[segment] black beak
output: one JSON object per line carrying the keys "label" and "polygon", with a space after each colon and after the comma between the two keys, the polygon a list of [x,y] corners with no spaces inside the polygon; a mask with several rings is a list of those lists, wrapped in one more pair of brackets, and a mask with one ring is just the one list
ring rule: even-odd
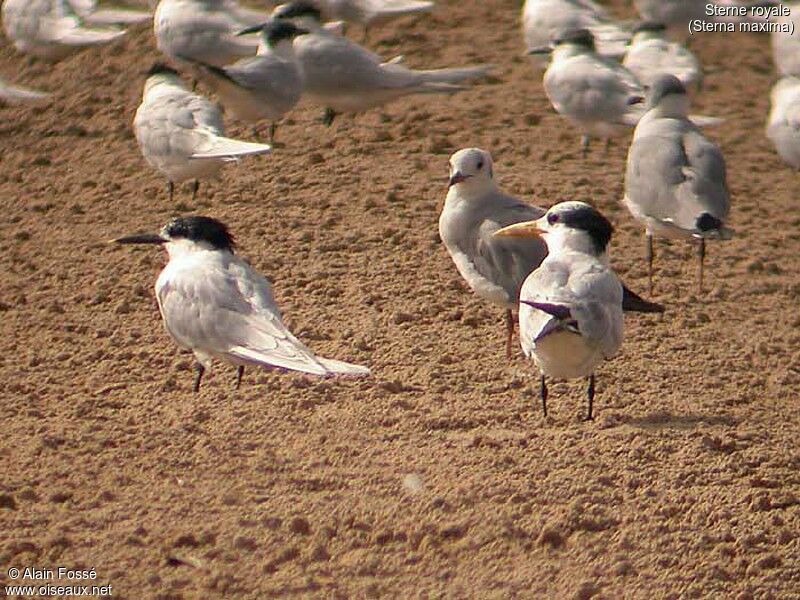
{"label": "black beak", "polygon": [[642,103],[645,101],[645,98],[641,96],[633,96],[627,100],[627,105],[634,105]]}
{"label": "black beak", "polygon": [[249,34],[256,33],[262,30],[268,23],[263,23],[261,24],[255,25],[241,30],[236,33],[237,36],[247,35]]}
{"label": "black beak", "polygon": [[159,234],[140,234],[138,235],[127,236],[111,240],[112,243],[125,244],[162,244],[168,241]]}
{"label": "black beak", "polygon": [[542,47],[538,47],[530,49],[527,52],[528,55],[547,55],[552,53],[553,49],[547,45]]}
{"label": "black beak", "polygon": [[301,28],[296,28],[295,31],[295,35],[300,36],[298,35],[303,35],[308,34],[311,32],[309,30]]}
{"label": "black beak", "polygon": [[471,176],[461,174],[461,172],[457,171],[450,177],[449,181],[448,188],[453,186],[464,181]]}

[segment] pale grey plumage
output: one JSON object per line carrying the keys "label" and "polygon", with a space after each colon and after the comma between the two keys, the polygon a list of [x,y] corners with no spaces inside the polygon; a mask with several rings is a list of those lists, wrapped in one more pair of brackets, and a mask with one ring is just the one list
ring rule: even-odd
{"label": "pale grey plumage", "polygon": [[17,85],[13,85],[0,78],[0,101],[10,104],[29,104],[43,101],[50,97],[49,93],[41,92]]}
{"label": "pale grey plumage", "polygon": [[782,159],[796,170],[800,170],[800,78],[791,76],[782,78],[773,88],[771,94],[771,108],[766,129],[766,135],[771,140]]}

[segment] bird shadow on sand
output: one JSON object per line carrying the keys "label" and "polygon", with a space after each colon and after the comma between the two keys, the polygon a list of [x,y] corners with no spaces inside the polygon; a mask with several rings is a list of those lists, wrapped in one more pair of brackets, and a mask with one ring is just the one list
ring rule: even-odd
{"label": "bird shadow on sand", "polygon": [[741,420],[728,414],[707,415],[703,414],[675,414],[665,411],[659,411],[640,417],[620,417],[619,424],[647,430],[672,429],[683,429],[688,430],[700,427],[719,426],[737,426]]}

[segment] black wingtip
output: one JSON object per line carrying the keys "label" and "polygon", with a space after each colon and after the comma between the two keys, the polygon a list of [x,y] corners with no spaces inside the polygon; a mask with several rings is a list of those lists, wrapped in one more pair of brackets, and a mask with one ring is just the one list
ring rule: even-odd
{"label": "black wingtip", "polygon": [[160,62],[155,62],[145,75],[148,77],[159,74],[166,74],[178,76],[179,75],[178,71],[164,63]]}
{"label": "black wingtip", "polygon": [[623,296],[622,307],[624,312],[632,312],[656,314],[660,314],[665,312],[665,308],[663,305],[646,300],[625,286],[623,284]]}
{"label": "black wingtip", "polygon": [[571,312],[569,307],[550,303],[537,302],[524,300],[520,300],[520,303],[533,307],[546,313],[559,320],[567,320],[571,319]]}

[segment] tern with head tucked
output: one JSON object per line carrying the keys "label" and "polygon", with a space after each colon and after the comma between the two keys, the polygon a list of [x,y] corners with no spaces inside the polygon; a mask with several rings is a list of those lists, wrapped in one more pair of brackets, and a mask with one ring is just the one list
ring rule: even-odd
{"label": "tern with head tucked", "polygon": [[86,48],[108,44],[124,36],[125,32],[116,28],[96,27],[87,26],[75,12],[66,0],[4,0],[2,7],[2,18],[4,30],[18,51],[52,62],[56,62]]}
{"label": "tern with head tucked", "polygon": [[246,11],[231,0],[160,0],[154,16],[154,30],[158,49],[174,61],[190,60],[221,67],[231,63],[241,58],[255,55],[259,44],[258,38],[251,36],[237,36],[238,32],[247,27],[266,20],[266,15]]}
{"label": "tern with head tucked", "polygon": [[729,239],[733,233],[724,225],[730,210],[730,201],[726,178],[725,162],[720,148],[708,140],[699,129],[688,117],[689,100],[684,85],[673,75],[665,75],[658,79],[649,92],[647,111],[636,127],[627,160],[624,203],[635,218],[644,224],[646,229],[649,284],[652,293],[653,236],[698,240],[699,274],[698,285],[702,291],[706,239]]}
{"label": "tern with head tucked", "polygon": [[225,67],[194,63],[198,68],[201,79],[205,80],[220,97],[223,105],[236,119],[255,124],[266,119],[270,120],[270,142],[274,141],[276,122],[295,106],[300,99],[303,88],[303,78],[293,47],[294,37],[308,32],[287,21],[274,20],[246,29],[240,33],[260,32],[261,42],[256,56],[243,59]]}
{"label": "tern with head tucked", "polygon": [[[513,311],[517,308],[521,286],[531,272],[538,268],[547,255],[547,246],[543,240],[525,240],[512,237],[498,237],[493,234],[502,228],[516,223],[532,221],[544,215],[546,210],[528,204],[503,192],[495,182],[493,161],[490,153],[478,148],[465,148],[450,156],[450,171],[449,188],[439,220],[439,231],[442,241],[461,275],[477,296],[505,309],[507,334],[506,343],[507,357],[511,356],[514,321]],[[623,286],[622,308],[628,312],[663,313],[663,307],[645,300]]]}
{"label": "tern with head tucked", "polygon": [[533,54],[552,54],[551,62],[544,75],[543,82],[545,91],[555,110],[575,125],[582,132],[582,145],[585,156],[591,137],[609,139],[626,133],[638,120],[642,112],[639,104],[644,98],[644,88],[634,74],[614,60],[602,57],[596,53],[593,34],[587,29],[567,31],[556,40],[554,48],[544,47],[531,50]]}
{"label": "tern with head tucked", "polygon": [[666,36],[666,27],[661,23],[642,22],[634,30],[634,36],[622,62],[623,66],[630,70],[646,88],[651,87],[658,77],[665,74],[671,74],[675,76],[687,87],[695,86],[699,89],[702,84],[703,74],[702,67],[698,59],[689,49],[678,43],[669,40]]}
{"label": "tern with head tucked", "polygon": [[497,231],[494,235],[501,238],[543,238],[547,245],[548,255],[539,267],[530,274],[523,284],[519,302],[520,340],[525,355],[533,359],[541,373],[540,390],[543,411],[546,417],[548,392],[546,377],[561,379],[589,378],[587,420],[592,420],[595,391],[595,369],[603,360],[612,358],[620,349],[623,339],[623,286],[609,265],[607,249],[613,230],[610,222],[594,208],[582,202],[561,202],[550,208],[544,216],[534,221],[515,224]]}
{"label": "tern with head tucked", "polygon": [[301,65],[305,85],[304,94],[312,101],[326,108],[326,124],[330,125],[336,114],[361,112],[387,103],[410,94],[452,93],[464,90],[463,82],[484,76],[489,68],[485,66],[429,70],[412,70],[395,61],[385,62],[378,56],[341,35],[325,30],[322,26],[320,11],[310,2],[303,0],[294,0],[273,10],[273,18],[291,20],[298,26],[312,33],[295,37],[294,48]]}
{"label": "tern with head tucked", "polygon": [[270,153],[270,145],[245,142],[225,137],[225,133],[222,115],[218,107],[202,97],[187,90],[176,71],[162,64],[156,64],[151,68],[144,86],[143,100],[136,112],[133,124],[136,137],[144,157],[149,164],[164,174],[168,180],[169,200],[173,198],[174,184],[194,178],[193,200],[196,196],[200,179],[215,175],[226,163],[235,161],[244,156]]}
{"label": "tern with head tucked", "polygon": [[599,54],[610,57],[622,57],[631,34],[621,25],[613,21],[603,7],[591,0],[526,0],[522,10],[523,32],[527,50],[532,50],[549,46],[565,32],[578,29],[587,29],[591,31],[596,41]]}
{"label": "tern with head tucked", "polygon": [[796,171],[800,171],[800,78],[792,76],[781,78],[771,90],[771,107],[766,130],[767,137],[772,141],[780,157]]}
{"label": "tern with head tucked", "polygon": [[195,392],[199,391],[202,376],[215,359],[238,366],[236,388],[240,386],[245,366],[287,369],[320,376],[341,375],[363,376],[371,374],[368,368],[317,356],[287,329],[275,301],[269,281],[234,253],[234,241],[226,226],[213,218],[200,216],[174,218],[157,234],[136,235],[119,238],[113,241],[122,244],[164,244],[170,260],[155,283],[156,296],[165,328],[178,345],[193,352],[196,358]]}

